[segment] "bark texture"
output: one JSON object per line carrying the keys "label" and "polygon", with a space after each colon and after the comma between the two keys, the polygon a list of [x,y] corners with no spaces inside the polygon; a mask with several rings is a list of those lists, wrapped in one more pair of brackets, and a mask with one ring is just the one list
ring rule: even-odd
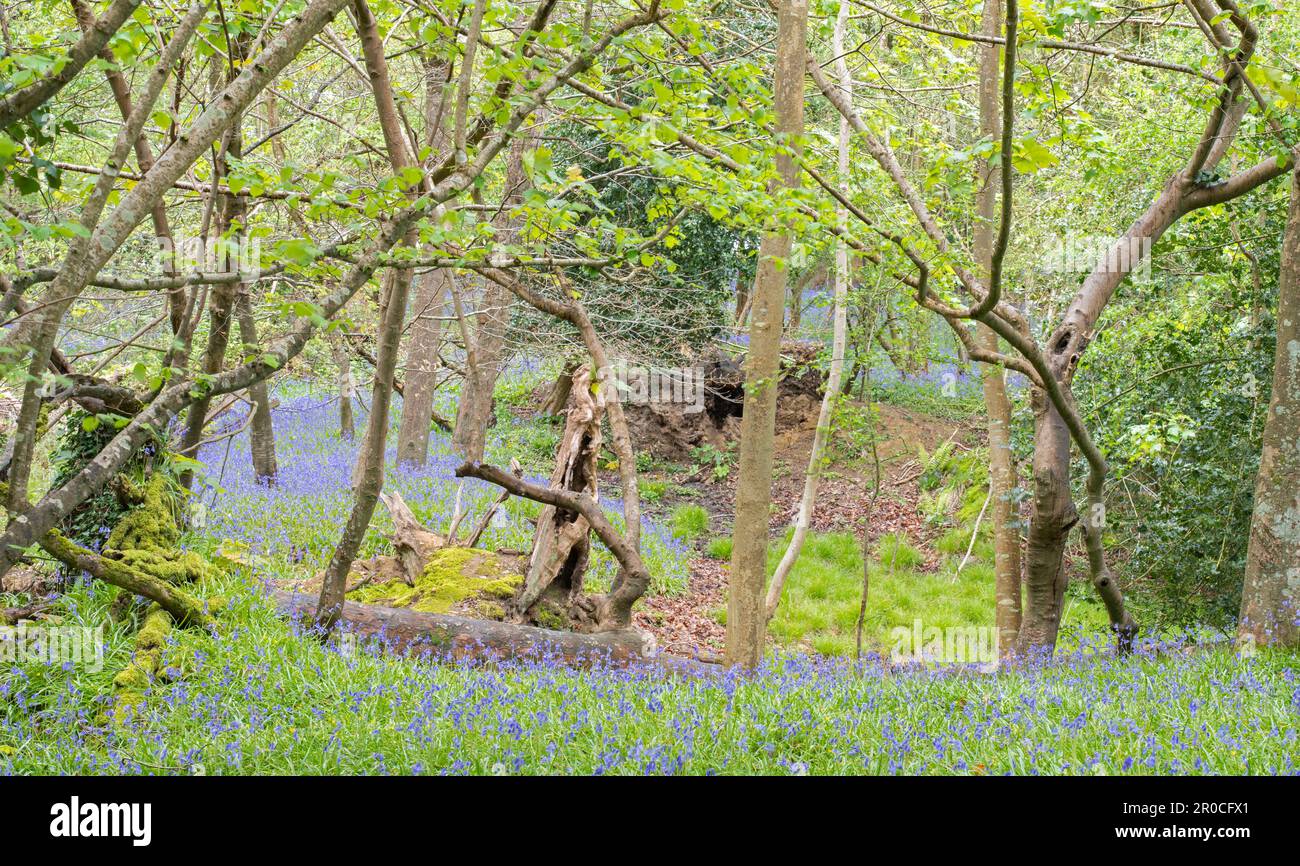
{"label": "bark texture", "polygon": [[[558,595],[566,605],[571,605],[581,592],[590,549],[590,525],[583,514],[547,504],[540,513],[523,589],[514,601],[512,614],[517,621],[523,621],[544,594]],[[563,490],[575,495],[584,493],[594,500],[598,498],[597,458],[601,447],[601,424],[604,417],[603,393],[592,394],[590,372],[584,367],[575,373],[573,394],[550,482],[550,488]]]}
{"label": "bark texture", "polygon": [[[209,296],[209,325],[208,340],[202,363],[202,372],[210,376],[222,371],[229,342],[235,299],[241,288],[237,283],[223,282],[212,286]],[[217,237],[232,236],[237,242],[243,239],[243,224],[247,210],[247,201],[243,197],[227,193],[218,194],[215,186],[213,194],[219,196],[221,217]],[[185,457],[196,458],[210,407],[210,398],[203,397],[190,407],[179,451]],[[217,158],[217,181],[227,176],[231,159],[238,161],[242,156],[242,115],[236,114]],[[234,62],[242,63],[246,49],[246,38],[230,43]],[[181,483],[187,490],[192,484],[192,473],[187,471],[181,477]],[[232,270],[238,270],[237,256]],[[233,65],[230,74],[234,75]]]}
{"label": "bark texture", "polygon": [[1239,639],[1260,645],[1300,646],[1300,173],[1293,173],[1289,217],[1282,247],[1274,377],[1268,415],[1265,424],[1259,472],[1257,478],[1239,622]]}
{"label": "bark texture", "polygon": [[[399,424],[397,449],[399,462],[424,465],[427,459],[430,430],[439,367],[438,350],[442,335],[442,325],[438,318],[445,306],[452,273],[443,269],[432,269],[417,278],[408,345],[401,417]],[[435,159],[444,149],[443,119],[446,115],[448,74],[450,67],[447,63],[430,59],[425,61],[425,134]]]}
{"label": "bark texture", "polygon": [[[765,605],[766,563],[770,515],[775,406],[787,276],[792,240],[789,230],[778,227],[762,237],[751,305],[750,338],[736,490],[735,518],[727,619],[725,657],[727,664],[753,668],[760,662],[767,619]],[[803,87],[808,6],[806,0],[787,0],[780,4],[774,78],[776,144],[781,148],[776,159],[781,188],[794,189],[799,185],[798,138],[803,132]]]}
{"label": "bark texture", "polygon": [[[357,456],[357,481],[353,506],[343,532],[326,569],[317,610],[317,623],[327,631],[334,626],[344,601],[347,577],[370,523],[383,485],[390,409],[397,360],[413,272],[405,268],[394,268],[386,271],[371,405],[364,439]],[[391,166],[396,174],[414,164],[396,108],[383,49],[376,22],[365,0],[355,0],[354,7],[366,65]],[[406,232],[405,242],[409,245],[414,241],[414,232]]]}
{"label": "bark texture", "polygon": [[[805,483],[799,510],[791,540],[771,578],[765,602],[765,617],[769,620],[774,616],[779,604],[784,583],[798,558],[810,529],[822,473],[823,454],[829,437],[834,410],[840,395],[840,382],[843,372],[847,330],[847,300],[850,271],[848,246],[839,240],[835,253],[832,355],[805,476]],[[842,0],[836,20],[832,43],[838,80],[848,99],[853,97],[853,80],[844,55],[844,37],[849,15],[848,0]],[[847,120],[841,117],[838,141],[838,162],[839,182],[847,186],[849,166],[849,145],[852,132]],[[798,281],[791,300],[791,328],[797,328],[801,309],[801,290],[814,276],[824,279],[825,267],[819,264]],[[841,206],[837,216],[842,231],[847,231],[847,211]]]}
{"label": "bark texture", "polygon": [[[627,664],[655,658],[655,642],[648,633],[630,629],[592,633],[555,631],[529,626],[349,602],[342,606],[340,621],[349,633],[365,638],[378,638],[395,650],[409,652],[443,652],[455,658],[510,658],[555,656],[572,665]],[[306,621],[317,619],[316,600],[309,595],[277,591],[272,595],[282,614]]]}
{"label": "bark texture", "polygon": [[[1013,492],[1018,485],[1018,474],[1012,454],[1010,441],[1011,405],[1007,395],[1003,369],[997,364],[983,364],[982,383],[987,420],[992,517],[995,548],[995,624],[1000,652],[1005,653],[1014,649],[1020,626],[1021,608],[1020,538]],[[996,163],[986,160],[976,160],[977,212],[973,241],[973,254],[985,280],[990,277],[994,247],[993,227],[996,216],[999,169]],[[998,46],[987,43],[980,48],[980,131],[982,136],[997,141],[1001,133],[997,85],[1000,67]],[[983,12],[983,32],[986,37],[998,36],[1002,14],[1002,0],[987,0]],[[997,334],[983,324],[977,324],[978,340],[989,352],[1000,352]]]}
{"label": "bark texture", "polygon": [[[278,472],[274,431],[268,387],[265,381],[258,381],[249,386],[248,395],[253,408],[250,426],[250,440],[251,460],[257,482],[271,486],[276,483]],[[249,293],[251,287],[243,286],[236,300],[236,310],[244,356],[257,351],[259,345],[254,314]]]}
{"label": "bark texture", "polygon": [[[482,460],[487,431],[493,412],[493,393],[506,355],[506,333],[509,320],[510,292],[491,280],[484,280],[480,303],[482,308],[474,318],[474,331],[465,330],[467,345],[465,378],[462,385],[452,441],[453,448],[464,460]],[[506,172],[506,196],[501,210],[493,221],[496,235],[502,243],[510,243],[514,234],[510,211],[521,202],[527,181],[523,166],[524,153],[535,144],[530,136],[522,136],[513,142],[507,157]]]}

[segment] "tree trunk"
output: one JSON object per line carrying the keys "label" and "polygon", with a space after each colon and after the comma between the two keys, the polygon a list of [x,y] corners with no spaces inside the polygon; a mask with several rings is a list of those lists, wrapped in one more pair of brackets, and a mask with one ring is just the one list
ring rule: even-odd
{"label": "tree trunk", "polygon": [[[766,622],[765,609],[766,559],[770,517],[773,445],[779,357],[785,307],[784,299],[792,240],[789,228],[777,227],[763,235],[752,297],[750,338],[737,480],[734,531],[726,633],[726,663],[753,669],[760,663]],[[803,132],[803,89],[806,42],[807,0],[786,0],[780,4],[774,77],[774,105],[776,116],[776,143],[781,149],[775,160],[781,183],[771,191],[798,188],[797,139]]]}
{"label": "tree trunk", "polygon": [[[490,359],[476,348],[471,359],[467,353],[464,377],[459,397],[452,440],[454,452],[468,460],[476,461],[482,459],[486,443],[486,435],[494,413],[493,394],[496,381],[499,375],[498,361]],[[481,348],[489,349],[492,338],[485,335],[482,324],[477,334],[471,338],[476,343],[482,342]]]}
{"label": "tree trunk", "polygon": [[[775,615],[785,581],[792,570],[809,532],[823,469],[822,460],[840,390],[840,382],[843,372],[847,330],[847,299],[850,270],[848,246],[842,241],[837,241],[835,252],[832,355],[805,476],[805,485],[792,538],[771,579],[765,602],[765,616],[768,621]],[[841,0],[833,36],[833,48],[840,87],[845,90],[846,98],[852,99],[853,81],[844,56],[844,37],[849,13],[848,0]],[[849,167],[849,146],[852,131],[846,118],[840,118],[838,144],[838,162],[839,182],[847,187]],[[791,308],[791,328],[798,327],[800,302],[797,290]],[[842,207],[838,211],[838,221],[842,230],[847,232],[848,212]],[[824,280],[825,270],[819,263],[809,273],[820,272],[820,278]],[[809,279],[800,279],[797,284],[803,286]]]}
{"label": "tree trunk", "polygon": [[[209,296],[209,335],[202,368],[204,374],[213,375],[221,372],[229,342],[232,313],[238,287],[235,283],[220,283],[212,286]],[[189,410],[179,452],[184,456],[196,459],[211,402],[209,397],[203,397],[193,403]],[[216,236],[223,237],[237,225],[235,236],[242,240],[242,225],[247,209],[247,200],[240,196],[224,193],[219,197],[221,218]],[[239,160],[242,155],[242,113],[234,118],[224,147],[220,152],[215,180],[219,181],[227,175],[230,157]],[[232,42],[231,50],[242,60],[247,46],[247,36]],[[188,491],[192,485],[192,473],[187,470],[180,477],[180,484]],[[232,265],[237,270],[239,256]],[[217,195],[215,183],[212,194]]]}
{"label": "tree trunk", "polygon": [[[397,359],[412,278],[412,269],[392,268],[386,272],[386,289],[381,296],[381,318],[371,405],[365,436],[357,456],[354,504],[339,542],[332,555],[324,576],[316,616],[317,625],[328,631],[335,625],[343,605],[347,577],[369,525],[383,484],[390,409]],[[383,48],[376,22],[365,0],[354,0],[356,22],[378,115],[392,169],[396,173],[415,164],[396,109]],[[416,239],[415,231],[405,235],[405,243],[412,246]]]}
{"label": "tree trunk", "polygon": [[1055,646],[1068,578],[1064,568],[1064,553],[1070,529],[1079,520],[1071,493],[1070,470],[1071,437],[1064,420],[1045,394],[1035,388],[1032,396],[1035,424],[1033,468],[1034,486],[1033,515],[1026,547],[1026,594],[1017,646],[1020,652],[1051,651]]}
{"label": "tree trunk", "polygon": [[[571,605],[581,592],[590,550],[590,525],[585,517],[573,511],[547,504],[539,516],[523,588],[514,602],[513,616],[520,622],[529,615],[538,601],[556,587],[564,604]],[[557,453],[549,488],[567,491],[575,495],[585,493],[594,500],[598,499],[597,459],[602,443],[601,429],[605,405],[603,392],[592,395],[590,371],[584,367],[574,373],[574,397]]]}
{"label": "tree trunk", "polygon": [[1248,547],[1238,637],[1243,642],[1294,647],[1300,645],[1300,172],[1293,173],[1289,216],[1281,252],[1275,367],[1269,411],[1265,424]]}
{"label": "tree trunk", "polygon": [[[488,426],[493,414],[493,394],[505,355],[511,293],[492,281],[484,280],[481,298],[482,309],[475,318],[473,333],[467,336],[466,374],[462,386],[452,441],[453,449],[467,461],[482,460]],[[501,243],[510,244],[514,232],[509,211],[520,202],[527,183],[527,178],[523,168],[523,157],[526,150],[534,145],[533,137],[522,135],[512,142],[507,158],[505,195],[502,207],[495,220],[496,236]]]}
{"label": "tree trunk", "polygon": [[399,424],[397,452],[399,462],[422,466],[427,458],[438,369],[438,347],[442,336],[441,324],[437,318],[443,307],[446,295],[446,282],[452,278],[447,271],[436,269],[420,275],[413,305],[413,317],[410,327],[401,416]]}
{"label": "tree trunk", "polygon": [[[995,545],[995,617],[999,651],[1004,654],[1014,649],[1020,626],[1021,612],[1020,538],[1013,492],[1019,483],[1010,443],[1011,405],[1007,395],[1003,368],[995,364],[984,364],[982,372],[983,393],[987,417],[990,485],[993,509],[992,522]],[[974,230],[974,258],[987,282],[992,267],[993,237],[999,175],[998,163],[990,160],[976,160],[976,220]],[[1000,73],[999,46],[985,43],[980,49],[980,130],[982,136],[996,142],[1001,134],[998,93]],[[1002,0],[989,0],[984,5],[983,32],[987,38],[999,35],[1002,14]],[[982,323],[977,325],[977,338],[983,347],[993,352],[1000,351],[997,334]]]}
{"label": "tree trunk", "polygon": [[[278,474],[275,441],[268,387],[264,379],[250,386],[248,392],[252,405],[252,416],[250,428],[250,441],[251,459],[256,482],[274,487]],[[255,352],[259,345],[248,286],[241,286],[235,304],[241,339],[245,355]]]}
{"label": "tree trunk", "polygon": [[355,388],[351,366],[351,359],[342,339],[333,334],[330,339],[331,353],[337,369],[339,400],[340,437],[351,442],[355,437],[355,425],[353,407]]}
{"label": "tree trunk", "polygon": [[567,406],[572,389],[573,376],[578,366],[577,361],[566,361],[563,368],[556,378],[541,408],[542,414],[554,416],[560,414]]}
{"label": "tree trunk", "polygon": [[[438,317],[444,308],[448,294],[448,283],[454,276],[441,268],[420,275],[416,288],[408,347],[402,409],[399,425],[397,451],[398,461],[423,466],[427,460],[430,426],[439,368],[438,350],[442,335],[442,325]],[[449,64],[429,57],[424,63],[425,97],[425,135],[434,159],[445,151],[444,117],[446,113]]]}
{"label": "tree trunk", "polygon": [[390,269],[385,273],[387,302],[381,328],[370,410],[363,442],[356,459],[359,470],[354,496],[354,503],[340,540],[332,555],[324,576],[318,607],[318,624],[327,631],[334,627],[343,603],[347,577],[370,523],[383,484],[385,455],[388,435],[392,386],[411,275],[411,269]]}

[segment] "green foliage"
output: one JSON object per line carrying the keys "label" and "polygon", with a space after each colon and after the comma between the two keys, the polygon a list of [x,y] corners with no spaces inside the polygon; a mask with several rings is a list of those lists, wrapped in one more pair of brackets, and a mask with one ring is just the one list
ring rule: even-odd
{"label": "green foliage", "polygon": [[692,473],[706,472],[713,481],[722,480],[729,476],[734,462],[734,448],[728,447],[725,451],[711,444],[706,444],[694,447],[691,452],[692,468]]}
{"label": "green foliage", "polygon": [[733,550],[733,539],[729,536],[721,536],[710,540],[706,548],[706,554],[711,558],[723,561],[730,561]]}
{"label": "green foliage", "polygon": [[[78,409],[67,416],[66,431],[59,439],[51,458],[54,474],[51,485],[57,488],[81,471],[116,435],[124,419],[106,415],[107,421]],[[128,511],[111,487],[104,487],[67,515],[61,523],[61,529],[68,538],[89,549],[98,550],[103,547],[113,529]],[[155,433],[128,459],[119,474],[133,483],[139,483],[150,470],[166,468],[169,462],[164,439]]]}
{"label": "green foliage", "polygon": [[880,410],[876,404],[863,404],[841,399],[836,402],[832,416],[831,429],[834,433],[829,439],[831,457],[847,461],[865,460],[870,461],[873,448],[877,441]]}
{"label": "green foliage", "polygon": [[[1200,623],[1227,628],[1237,615],[1262,430],[1272,377],[1278,262],[1275,244],[1234,240],[1237,215],[1209,213],[1191,215],[1157,249],[1157,260],[1174,272],[1134,281],[1110,315],[1125,322],[1123,329],[1102,328],[1086,356],[1078,377],[1093,383],[1079,392],[1081,408],[1112,468],[1107,500],[1105,539],[1111,550],[1111,561],[1140,620],[1164,626],[1190,626]],[[1283,189],[1254,193],[1241,207],[1256,210],[1265,235],[1280,233],[1286,203]],[[1075,478],[1086,475],[1079,465]]]}
{"label": "green foliage", "polygon": [[701,506],[692,504],[683,504],[674,509],[670,518],[671,530],[674,538],[684,541],[691,541],[707,532],[709,527],[709,516],[707,510]]}
{"label": "green foliage", "polygon": [[644,479],[638,479],[638,489],[643,499],[647,502],[653,503],[661,500],[667,491],[668,487],[668,482],[662,480]]}
{"label": "green foliage", "polygon": [[490,461],[503,465],[508,465],[511,458],[516,456],[524,466],[548,470],[554,459],[564,428],[554,419],[539,417],[522,419],[508,416],[496,424],[485,449]]}

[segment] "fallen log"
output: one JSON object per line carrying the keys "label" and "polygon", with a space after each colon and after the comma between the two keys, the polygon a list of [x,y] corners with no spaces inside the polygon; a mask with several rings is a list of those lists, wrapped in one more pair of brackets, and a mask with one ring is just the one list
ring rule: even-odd
{"label": "fallen log", "polygon": [[[347,632],[362,638],[380,638],[395,651],[444,653],[452,657],[497,660],[545,655],[573,666],[649,664],[670,671],[700,675],[721,672],[721,665],[657,653],[653,635],[634,629],[588,633],[559,631],[445,614],[439,614],[346,601],[338,624]],[[282,615],[304,622],[314,622],[317,599],[314,595],[273,590],[271,598]]]}
{"label": "fallen log", "polygon": [[41,600],[24,605],[14,607],[0,608],[0,625],[13,625],[22,620],[29,619],[53,607],[53,601]]}

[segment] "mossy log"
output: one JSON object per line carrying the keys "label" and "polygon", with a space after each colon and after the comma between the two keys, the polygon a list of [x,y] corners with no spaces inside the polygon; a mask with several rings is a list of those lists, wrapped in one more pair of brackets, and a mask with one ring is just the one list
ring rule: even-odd
{"label": "mossy log", "polygon": [[[592,634],[542,629],[537,627],[350,602],[345,602],[339,624],[351,633],[363,638],[381,638],[396,651],[447,653],[454,658],[509,659],[544,653],[567,664],[580,667],[609,663],[620,665],[647,663],[666,669],[691,673],[706,673],[719,670],[718,666],[655,653],[655,640],[650,634],[634,629],[601,632]],[[307,594],[276,591],[271,596],[282,614],[304,622],[314,621],[317,598]]]}
{"label": "mossy log", "polygon": [[163,580],[132,568],[123,563],[105,558],[73,543],[56,531],[50,531],[40,541],[40,546],[56,559],[73,569],[86,572],[97,579],[154,601],[177,622],[186,625],[207,625],[210,619],[203,602]]}

